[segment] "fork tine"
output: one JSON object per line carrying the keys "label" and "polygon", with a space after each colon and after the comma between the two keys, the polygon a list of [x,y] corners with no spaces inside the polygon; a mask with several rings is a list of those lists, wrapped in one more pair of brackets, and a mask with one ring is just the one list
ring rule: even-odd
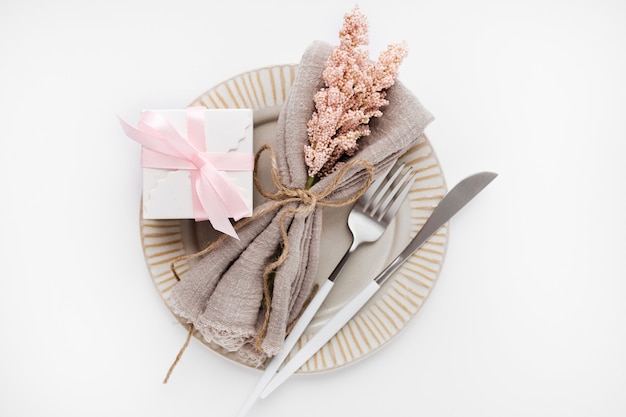
{"label": "fork tine", "polygon": [[369,203],[372,198],[377,193],[378,189],[384,182],[395,164],[390,164],[372,183],[367,189],[363,195],[359,199],[359,203],[364,204]]}
{"label": "fork tine", "polygon": [[393,183],[404,167],[406,163],[401,163],[396,169],[391,172],[391,166],[386,174],[380,177],[376,181],[376,188],[370,187],[372,191],[363,207],[364,212],[373,206],[370,213],[373,215],[380,205],[380,203]]}
{"label": "fork tine", "polygon": [[377,216],[377,220],[380,221],[383,217],[387,217],[389,219],[394,218],[409,192],[412,186],[414,181],[418,174],[417,170],[414,171],[410,166],[402,178],[389,193],[387,197],[381,206],[380,211]]}
{"label": "fork tine", "polygon": [[[407,176],[411,174],[412,167],[408,167],[408,169],[404,170],[404,165],[401,165],[402,171],[399,170],[396,176],[402,173],[402,175],[399,179],[393,178],[388,185],[388,190],[386,194],[384,199],[380,201],[377,207],[377,212],[383,211],[387,208],[391,201],[397,193],[399,188],[403,185],[406,180]],[[372,214],[376,214],[374,211]]]}

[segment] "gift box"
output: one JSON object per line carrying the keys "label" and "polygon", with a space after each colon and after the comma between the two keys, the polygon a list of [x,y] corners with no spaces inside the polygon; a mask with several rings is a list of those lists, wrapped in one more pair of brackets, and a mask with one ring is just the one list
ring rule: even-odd
{"label": "gift box", "polygon": [[236,236],[227,218],[238,219],[251,216],[253,208],[253,113],[251,109],[207,109],[203,107],[191,107],[186,109],[170,110],[144,110],[136,129],[122,121],[122,125],[128,136],[142,144],[143,188],[143,218],[148,219],[176,219],[187,218],[199,221],[210,220],[215,229]]}

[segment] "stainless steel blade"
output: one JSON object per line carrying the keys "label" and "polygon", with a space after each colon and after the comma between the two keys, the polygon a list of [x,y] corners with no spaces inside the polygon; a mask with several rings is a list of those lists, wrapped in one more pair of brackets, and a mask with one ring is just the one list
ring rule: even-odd
{"label": "stainless steel blade", "polygon": [[481,172],[472,175],[466,178],[453,187],[438,204],[426,222],[414,238],[407,246],[383,271],[375,280],[381,286],[409,256],[419,248],[441,227],[449,220],[492,181],[497,177],[497,174],[492,172]]}

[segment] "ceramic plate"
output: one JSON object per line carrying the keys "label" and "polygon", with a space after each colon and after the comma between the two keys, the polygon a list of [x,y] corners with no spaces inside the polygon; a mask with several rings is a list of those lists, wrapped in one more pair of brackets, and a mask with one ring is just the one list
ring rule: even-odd
{"label": "ceramic plate", "polygon": [[[444,260],[449,226],[445,225],[397,271],[351,321],[300,369],[297,373],[312,373],[333,370],[353,363],[379,350],[403,330],[420,309],[435,285]],[[364,286],[398,254],[418,231],[447,190],[442,171],[429,140],[424,141],[401,158],[413,165],[420,173],[404,205],[381,239],[375,243],[361,246],[352,256],[327,299],[293,351],[299,349],[351,296]],[[278,115],[293,83],[297,65],[284,65],[259,69],[242,74],[221,83],[203,94],[190,104],[211,108],[252,108],[254,112],[254,131],[255,151],[274,136]],[[216,236],[207,222],[196,222],[192,220],[148,220],[142,218],[140,231],[147,265],[153,282],[166,305],[171,291],[176,281],[169,268],[171,261],[181,255],[197,252]],[[317,279],[321,285],[350,245],[350,233],[347,227],[347,217],[350,207],[335,209],[324,209],[324,229],[322,233],[321,258]],[[212,350],[226,358],[240,363],[235,354],[205,340],[197,333],[196,338]],[[192,260],[177,267],[182,275],[194,264]],[[260,201],[260,196],[255,193],[255,202]]]}

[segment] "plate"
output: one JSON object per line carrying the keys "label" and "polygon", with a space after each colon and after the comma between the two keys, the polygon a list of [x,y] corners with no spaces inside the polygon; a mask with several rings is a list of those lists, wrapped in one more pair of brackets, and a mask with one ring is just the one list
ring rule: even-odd
{"label": "plate", "polygon": [[[334,370],[354,363],[381,349],[405,329],[427,299],[437,281],[444,260],[448,238],[447,223],[434,235],[394,274],[365,306],[319,351],[297,372],[303,374]],[[400,211],[381,239],[374,243],[361,246],[352,256],[328,297],[294,349],[292,355],[356,292],[363,287],[397,255],[420,229],[447,189],[441,168],[429,139],[425,137],[424,142],[410,150],[401,159],[413,165],[420,173]],[[298,65],[279,65],[246,72],[220,83],[194,100],[190,105],[202,105],[208,108],[252,108],[254,112],[254,138],[255,150],[274,137],[278,115],[292,85]],[[177,256],[196,252],[217,236],[208,223],[191,220],[150,220],[141,218],[140,231],[144,254],[151,279],[167,307],[170,293],[177,281],[168,267]],[[316,280],[321,285],[350,245],[350,233],[346,223],[350,207],[337,208],[325,208],[322,234],[320,263]],[[243,365],[235,354],[205,340],[196,331],[195,338],[219,355]],[[194,260],[179,264],[178,271],[182,275],[193,266]],[[254,202],[261,201],[260,195],[255,191]],[[186,327],[186,321],[174,315]]]}

